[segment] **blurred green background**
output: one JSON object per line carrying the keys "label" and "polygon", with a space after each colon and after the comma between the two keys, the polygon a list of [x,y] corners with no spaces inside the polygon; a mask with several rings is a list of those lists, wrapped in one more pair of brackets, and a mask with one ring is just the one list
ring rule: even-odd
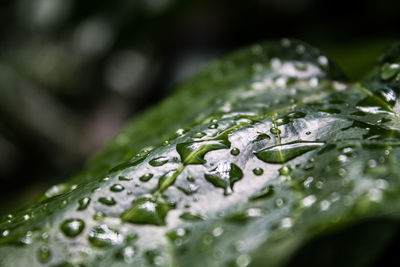
{"label": "blurred green background", "polygon": [[378,56],[386,46],[398,39],[398,19],[400,1],[367,1],[267,0],[240,1],[230,0],[213,1],[201,0],[122,0],[118,1],[36,0],[19,0],[15,1],[2,1],[0,5],[0,195],[0,215],[31,202],[50,185],[63,181],[83,167],[86,159],[100,149],[121,127],[131,117],[165,97],[181,80],[197,71],[202,65],[219,56],[243,46],[267,39],[286,37],[301,39],[320,48],[334,59],[353,81],[358,79],[375,64]]}

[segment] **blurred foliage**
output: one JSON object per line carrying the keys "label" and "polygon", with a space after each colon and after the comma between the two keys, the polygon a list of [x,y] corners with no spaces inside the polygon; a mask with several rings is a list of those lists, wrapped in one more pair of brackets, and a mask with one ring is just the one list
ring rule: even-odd
{"label": "blurred foliage", "polygon": [[362,5],[346,1],[288,0],[253,0],[249,1],[225,0],[216,1],[152,0],[120,1],[116,3],[107,1],[47,0],[19,0],[15,1],[3,1],[0,5],[0,166],[1,198],[0,213],[30,202],[48,186],[65,179],[81,168],[87,157],[96,151],[119,130],[126,120],[164,97],[174,85],[195,71],[210,59],[239,47],[265,39],[285,37],[292,37],[304,40],[321,48],[333,57],[352,79],[356,79],[372,66],[381,49],[397,36],[397,12],[400,2],[365,0]]}

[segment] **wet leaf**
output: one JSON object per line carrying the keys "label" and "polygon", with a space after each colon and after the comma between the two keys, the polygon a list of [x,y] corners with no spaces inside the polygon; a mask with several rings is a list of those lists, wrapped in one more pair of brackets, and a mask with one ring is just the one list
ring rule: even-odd
{"label": "wet leaf", "polygon": [[41,197],[38,203],[29,208],[6,216],[0,224],[0,266],[52,265],[115,266],[339,266],[363,266],[372,263],[393,236],[398,223],[400,207],[400,129],[398,96],[400,92],[400,46],[395,46],[384,55],[376,68],[360,83],[348,83],[338,68],[323,53],[301,42],[286,39],[278,42],[269,42],[246,48],[213,63],[178,88],[175,94],[133,121],[97,156],[90,161],[86,169],[67,183],[55,187]]}

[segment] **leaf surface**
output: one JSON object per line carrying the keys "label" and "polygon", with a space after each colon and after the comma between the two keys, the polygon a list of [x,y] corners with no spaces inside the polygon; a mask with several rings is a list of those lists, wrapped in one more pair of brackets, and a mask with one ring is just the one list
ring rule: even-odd
{"label": "leaf surface", "polygon": [[[395,46],[382,59],[378,66],[360,83],[348,83],[339,69],[323,54],[302,42],[284,39],[278,42],[269,42],[246,48],[213,63],[179,87],[174,95],[133,121],[97,156],[90,162],[85,170],[67,183],[51,187],[34,206],[7,216],[0,225],[0,264],[6,266],[40,266],[44,263],[59,266],[222,266],[272,266],[297,265],[370,264],[395,232],[398,217],[400,194],[398,158],[400,154],[399,107],[398,96],[400,85],[399,47]],[[374,241],[374,246],[360,243],[361,237]],[[359,238],[348,238],[343,251],[341,239],[349,235]],[[362,255],[359,248],[368,248],[368,255]],[[319,249],[319,255],[309,254]]]}

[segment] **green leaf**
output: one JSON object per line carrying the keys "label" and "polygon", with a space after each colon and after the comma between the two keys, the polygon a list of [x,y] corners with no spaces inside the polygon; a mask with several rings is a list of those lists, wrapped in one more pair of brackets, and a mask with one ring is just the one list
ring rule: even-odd
{"label": "green leaf", "polygon": [[52,266],[224,266],[363,266],[375,261],[397,229],[400,207],[400,172],[398,162],[400,155],[400,129],[398,96],[400,88],[400,45],[394,46],[364,80],[358,83],[348,83],[339,69],[318,50],[298,41],[284,39],[278,42],[269,42],[246,48],[213,63],[180,86],[172,96],[134,120],[97,156],[90,161],[86,169],[69,182],[52,188],[32,207],[6,216],[0,225],[0,266],[20,266],[48,264]]}

